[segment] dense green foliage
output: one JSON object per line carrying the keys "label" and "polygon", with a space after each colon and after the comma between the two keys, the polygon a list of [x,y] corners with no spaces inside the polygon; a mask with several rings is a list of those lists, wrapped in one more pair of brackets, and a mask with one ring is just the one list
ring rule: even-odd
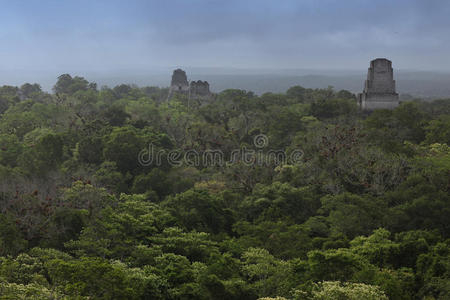
{"label": "dense green foliage", "polygon": [[[167,101],[168,89],[122,85],[109,89],[66,74],[59,77],[52,94],[43,92],[38,84],[0,88],[0,280],[0,299],[441,299],[450,299],[450,100],[406,102],[394,110],[378,110],[369,114],[358,111],[353,94],[346,91],[292,87],[284,94],[266,94],[258,96],[244,90],[225,90],[209,101],[178,95]],[[302,150],[301,160],[257,164],[231,159],[235,149],[259,150],[265,156],[271,149],[289,154]],[[216,165],[204,161],[169,164],[169,151],[181,157],[194,150],[200,152],[207,150],[221,151],[227,163]],[[144,164],[139,159],[150,145],[161,155],[161,163]],[[267,140],[262,146],[253,142],[262,133]]]}

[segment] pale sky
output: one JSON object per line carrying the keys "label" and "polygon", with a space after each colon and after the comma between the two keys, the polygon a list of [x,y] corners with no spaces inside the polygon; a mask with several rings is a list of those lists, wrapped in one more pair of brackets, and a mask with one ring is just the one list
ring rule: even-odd
{"label": "pale sky", "polygon": [[377,57],[386,57],[392,60],[395,68],[419,70],[433,70],[450,71],[450,0],[355,0],[228,0],[212,1],[200,0],[122,1],[108,0],[72,1],[52,0],[6,1],[0,0],[0,70],[57,70],[62,72],[66,69],[101,71],[124,69],[143,69],[179,66],[249,68],[272,68],[367,69],[370,60]]}

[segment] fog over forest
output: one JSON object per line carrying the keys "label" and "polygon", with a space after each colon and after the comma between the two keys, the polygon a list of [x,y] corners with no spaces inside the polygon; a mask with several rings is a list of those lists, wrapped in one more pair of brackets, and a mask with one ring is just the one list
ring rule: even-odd
{"label": "fog over forest", "polygon": [[[260,95],[267,92],[278,93],[285,92],[290,86],[299,85],[309,88],[325,88],[332,85],[337,90],[344,89],[356,93],[361,91],[367,75],[367,69],[355,70],[334,70],[294,69],[290,70],[282,69],[250,69],[182,67],[188,72],[192,80],[204,79],[210,83],[212,91],[217,92],[231,88],[237,88],[252,91]],[[450,97],[450,73],[426,71],[394,70],[396,79],[398,92],[402,95],[418,98],[432,99]],[[153,86],[166,87],[170,85],[171,72],[175,67],[130,70],[89,71],[85,70],[75,70],[70,74],[82,76],[96,83],[101,87],[105,85],[111,87],[122,83],[135,84],[139,86]],[[57,76],[66,72],[62,71],[29,71],[5,70],[0,75],[0,83],[12,85],[20,85],[26,82],[39,82],[44,90],[50,91],[55,82]]]}
{"label": "fog over forest", "polygon": [[450,1],[442,0],[123,0],[0,0],[0,300],[450,300]]}

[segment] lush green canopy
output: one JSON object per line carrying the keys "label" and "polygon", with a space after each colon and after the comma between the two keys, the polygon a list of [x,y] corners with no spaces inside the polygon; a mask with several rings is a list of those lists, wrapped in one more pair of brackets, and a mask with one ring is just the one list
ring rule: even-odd
{"label": "lush green canopy", "polygon": [[[97,85],[81,77],[64,74],[59,77],[52,94],[43,92],[38,84],[0,87],[0,280],[0,299],[450,299],[450,100],[405,102],[393,110],[378,110],[368,114],[359,111],[353,94],[347,91],[293,87],[283,94],[266,94],[259,96],[244,90],[226,90],[208,99],[194,99],[178,94],[167,101],[168,89],[122,85],[98,90]],[[246,151],[257,156],[235,156]]]}

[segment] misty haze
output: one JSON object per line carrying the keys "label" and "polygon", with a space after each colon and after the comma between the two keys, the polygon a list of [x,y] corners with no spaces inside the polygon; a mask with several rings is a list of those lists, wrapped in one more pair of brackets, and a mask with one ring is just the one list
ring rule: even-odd
{"label": "misty haze", "polygon": [[0,299],[47,299],[294,300],[450,300],[450,2],[443,0],[347,0],[229,0],[134,0],[0,1]]}

